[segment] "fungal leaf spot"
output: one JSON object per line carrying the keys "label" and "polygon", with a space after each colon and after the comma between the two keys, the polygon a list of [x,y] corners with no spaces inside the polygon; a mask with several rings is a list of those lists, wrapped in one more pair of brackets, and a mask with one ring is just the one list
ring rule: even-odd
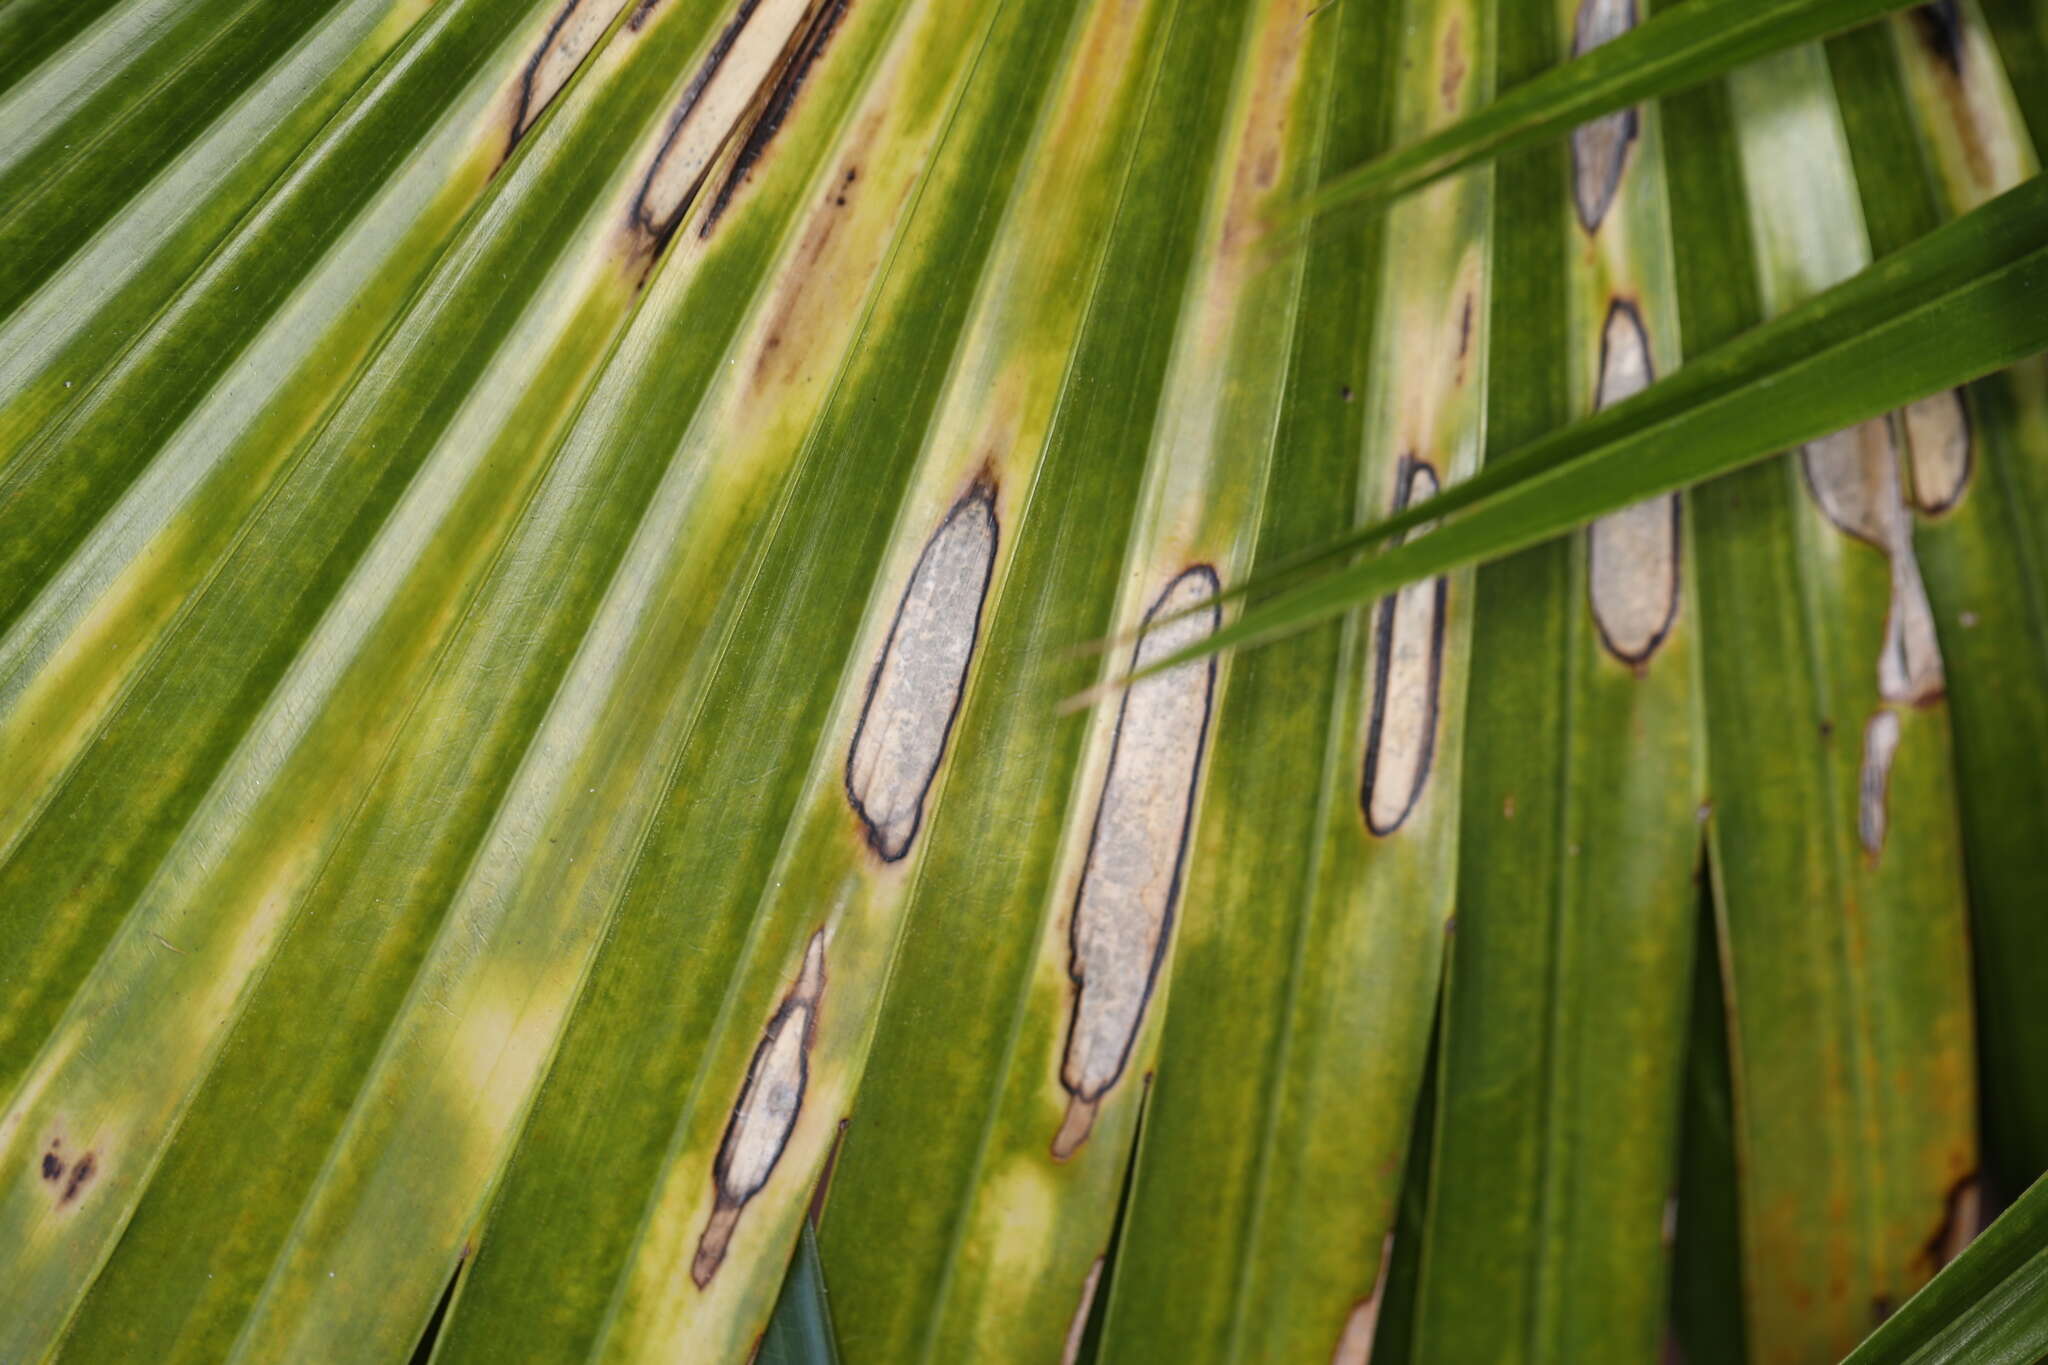
{"label": "fungal leaf spot", "polygon": [[1456,112],[1468,70],[1464,51],[1461,22],[1454,16],[1445,33],[1442,46],[1439,91],[1444,107],[1448,111]]}
{"label": "fungal leaf spot", "polygon": [[1813,441],[1802,448],[1801,459],[1808,488],[1820,510],[1841,531],[1885,551],[1895,537],[1899,494],[1895,453],[1888,419],[1878,418]]}
{"label": "fungal leaf spot", "polygon": [[797,37],[786,60],[751,123],[739,152],[704,216],[700,237],[708,237],[742,184],[746,182],[790,112],[810,71],[847,9],[849,0],[824,0]]}
{"label": "fungal leaf spot", "polygon": [[865,826],[869,846],[887,863],[904,858],[920,828],[926,796],[938,770],[959,707],[992,575],[999,537],[993,484],[978,480],[951,510],[921,551],[871,675],[866,699],[848,754],[844,781],[848,801]]}
{"label": "fungal leaf spot", "polygon": [[1943,693],[1945,681],[1932,613],[1912,545],[1911,522],[1902,500],[1898,455],[1890,420],[1879,418],[1810,443],[1802,449],[1802,463],[1808,488],[1822,512],[1838,529],[1883,551],[1889,558],[1891,593],[1884,640],[1877,663],[1879,693],[1887,701],[1911,704],[1929,702]]}
{"label": "fungal leaf spot", "polygon": [[[1588,588],[1591,609],[1604,646],[1625,663],[1644,664],[1667,636],[1675,620],[1679,604],[1681,511],[1677,494],[1650,499],[1598,520],[1589,530]],[[1634,304],[1619,298],[1611,304],[1603,332],[1601,369],[1595,401],[1601,409],[1643,391],[1656,377],[1646,332]]]}
{"label": "fungal leaf spot", "polygon": [[[1075,988],[1060,1075],[1069,1103],[1051,1152],[1064,1161],[1087,1139],[1100,1101],[1123,1075],[1164,957],[1180,887],[1200,765],[1209,726],[1216,670],[1213,656],[1136,681],[1123,696],[1069,930],[1069,976]],[[1185,570],[1169,583],[1144,617],[1130,667],[1134,672],[1207,638],[1220,624],[1219,579],[1213,567],[1200,563]]]}
{"label": "fungal leaf spot", "polygon": [[[1440,578],[1408,585],[1380,602],[1376,618],[1371,706],[1361,797],[1367,826],[1375,836],[1386,837],[1400,828],[1419,801],[1432,766],[1441,677],[1448,581]],[[1429,464],[1404,455],[1399,468],[1393,510],[1397,512],[1438,492],[1439,477]]]}
{"label": "fungal leaf spot", "polygon": [[695,1253],[690,1275],[699,1289],[706,1287],[721,1265],[737,1223],[747,1204],[765,1187],[787,1145],[801,1111],[808,1082],[808,1060],[825,983],[825,933],[821,927],[809,940],[798,979],[774,1011],[754,1052],[744,1082],[727,1123],[713,1166],[714,1206]]}
{"label": "fungal leaf spot", "polygon": [[[1570,137],[1575,208],[1582,227],[1589,233],[1598,232],[1616,196],[1630,149],[1639,134],[1639,112],[1633,105],[1577,126]],[[1636,0],[1581,0],[1576,18],[1572,52],[1576,58],[1626,32],[1637,23]]]}
{"label": "fungal leaf spot", "polygon": [[1909,544],[1903,554],[1895,554],[1891,561],[1892,588],[1883,647],[1878,666],[1879,692],[1886,701],[1915,705],[1934,701],[1945,692],[1945,674],[1937,637],[1935,619],[1917,563]]}
{"label": "fungal leaf spot", "polygon": [[1915,505],[1923,512],[1935,516],[1952,509],[1961,500],[1972,474],[1974,445],[1972,425],[1966,400],[1960,390],[1952,390],[1925,397],[1902,410]]}
{"label": "fungal leaf spot", "polygon": [[1873,862],[1881,856],[1887,831],[1889,776],[1900,738],[1900,721],[1896,713],[1887,709],[1875,713],[1865,726],[1858,789],[1858,831],[1864,852]]}
{"label": "fungal leaf spot", "polygon": [[675,232],[712,164],[772,78],[808,30],[809,0],[743,0],[686,86],[658,150],[643,177],[631,209],[631,226],[643,254],[651,260]]}
{"label": "fungal leaf spot", "polygon": [[566,0],[551,22],[540,44],[522,72],[506,150],[508,156],[591,52],[623,4],[623,0]]}

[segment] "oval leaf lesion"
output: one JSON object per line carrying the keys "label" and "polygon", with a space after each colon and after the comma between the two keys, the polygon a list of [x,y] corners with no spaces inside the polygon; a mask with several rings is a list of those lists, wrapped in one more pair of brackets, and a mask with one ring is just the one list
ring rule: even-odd
{"label": "oval leaf lesion", "polygon": [[[1371,704],[1360,801],[1369,831],[1382,838],[1399,830],[1420,800],[1432,767],[1437,724],[1448,600],[1448,579],[1441,577],[1408,585],[1380,602],[1375,620]],[[1435,470],[1425,461],[1404,455],[1398,474],[1393,509],[1395,513],[1436,494],[1441,483]]]}
{"label": "oval leaf lesion", "polygon": [[960,705],[992,576],[1000,535],[994,484],[984,479],[976,482],[951,509],[918,558],[872,672],[864,705],[847,757],[844,783],[848,802],[864,826],[869,845],[885,863],[905,857],[921,826],[926,798],[939,767]]}
{"label": "oval leaf lesion", "polygon": [[[1630,150],[1639,135],[1639,112],[1632,106],[1580,124],[1570,136],[1575,210],[1582,227],[1590,234],[1599,231],[1617,195]],[[1577,58],[1634,27],[1637,21],[1636,0],[1581,0],[1576,17],[1572,55]]]}
{"label": "oval leaf lesion", "polygon": [[1819,510],[1835,528],[1887,555],[1891,584],[1890,603],[1877,669],[1879,695],[1887,701],[1917,705],[1937,699],[1945,690],[1945,677],[1932,613],[1912,543],[1911,526],[1900,488],[1899,457],[1890,418],[1877,418],[1812,442],[1801,449],[1801,465],[1809,492]]}
{"label": "oval leaf lesion", "polygon": [[[1621,661],[1639,667],[1647,662],[1668,636],[1679,611],[1682,513],[1678,494],[1674,493],[1639,503],[1596,521],[1588,532],[1588,588],[1590,607],[1604,647]],[[1646,389],[1654,381],[1656,368],[1640,313],[1630,300],[1617,298],[1611,303],[1602,334],[1601,367],[1595,399],[1596,410],[1618,403]]]}
{"label": "oval leaf lesion", "polygon": [[[1163,961],[1180,888],[1198,778],[1211,716],[1217,665],[1212,655],[1133,683],[1122,699],[1087,854],[1069,925],[1069,974],[1074,990],[1059,1080],[1068,1097],[1065,1116],[1052,1144],[1053,1158],[1065,1161],[1087,1140],[1102,1099],[1124,1074]],[[1219,579],[1213,567],[1200,563],[1181,572],[1164,590],[1145,616],[1130,665],[1133,673],[1200,641],[1220,625]]]}
{"label": "oval leaf lesion", "polygon": [[815,1039],[816,1021],[826,983],[824,928],[818,929],[808,942],[799,976],[773,1013],[753,1054],[745,1080],[726,1125],[712,1171],[715,1203],[692,1260],[691,1278],[700,1290],[708,1285],[722,1263],[734,1231],[749,1202],[766,1186],[787,1146],[801,1112],[809,1081],[809,1055]]}
{"label": "oval leaf lesion", "polygon": [[1907,445],[1915,507],[1929,515],[1939,515],[1954,509],[1967,490],[1974,466],[1974,431],[1966,398],[1961,390],[1952,390],[1924,397],[1901,411]]}
{"label": "oval leaf lesion", "polygon": [[540,43],[520,74],[506,151],[508,157],[589,55],[624,4],[624,0],[566,0],[551,21]]}

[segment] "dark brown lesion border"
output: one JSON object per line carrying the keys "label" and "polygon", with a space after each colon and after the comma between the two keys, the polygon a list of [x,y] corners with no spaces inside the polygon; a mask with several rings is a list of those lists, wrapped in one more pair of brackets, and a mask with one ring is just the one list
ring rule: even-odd
{"label": "dark brown lesion border", "polygon": [[699,237],[708,238],[742,184],[746,181],[788,115],[814,63],[822,53],[848,8],[851,0],[824,0],[813,12],[763,100],[729,172],[712,199],[700,226]]}
{"label": "dark brown lesion border", "polygon": [[[734,1230],[747,1204],[765,1188],[788,1147],[808,1092],[810,1053],[815,1042],[818,1013],[827,980],[824,958],[824,927],[818,928],[807,943],[804,965],[797,981],[790,986],[763,1029],[726,1124],[711,1173],[716,1200],[692,1261],[691,1278],[700,1290],[707,1286],[721,1265]],[[789,1120],[778,1137],[775,1152],[758,1179],[746,1186],[735,1185],[731,1168],[744,1112],[767,1058],[798,1011],[807,1013],[798,1059],[797,1097]]]}
{"label": "dark brown lesion border", "polygon": [[[1000,520],[996,510],[997,484],[985,470],[956,502],[926,542],[906,582],[888,632],[869,677],[860,717],[849,745],[841,782],[845,797],[862,824],[869,847],[885,863],[895,863],[907,855],[921,830],[926,798],[945,757],[964,700],[966,679],[979,646],[983,618],[1001,541]],[[932,763],[919,786],[911,826],[900,847],[892,849],[855,789],[853,766],[870,718],[879,685],[893,650],[911,594],[937,544],[959,517],[976,512],[986,516],[989,544],[963,664]]]}
{"label": "dark brown lesion border", "polygon": [[[1610,637],[1598,610],[1593,608],[1592,595],[1599,551],[1599,522],[1588,530],[1588,606],[1604,648],[1620,661],[1638,667],[1646,663],[1666,641],[1676,623],[1682,598],[1683,572],[1683,515],[1681,494],[1666,494],[1670,524],[1670,589],[1662,623],[1640,651],[1625,650]],[[1614,326],[1618,319],[1633,330],[1644,364],[1646,387],[1658,378],[1656,359],[1639,309],[1633,299],[1617,295],[1611,301],[1601,331],[1601,348],[1598,379],[1593,400],[1596,412],[1617,400],[1606,392]]]}
{"label": "dark brown lesion border", "polygon": [[672,211],[657,220],[647,202],[656,178],[698,103],[759,6],[760,0],[741,0],[736,13],[721,32],[683,92],[665,130],[661,145],[644,173],[629,210],[629,223],[645,239],[645,253],[650,259],[658,257],[693,202],[701,182],[682,195]]}
{"label": "dark brown lesion border", "polygon": [[[1069,1096],[1069,1113],[1053,1143],[1052,1156],[1065,1162],[1085,1142],[1101,1099],[1122,1080],[1149,1008],[1176,921],[1178,898],[1183,886],[1195,806],[1213,711],[1218,662],[1213,654],[1200,662],[1204,670],[1203,706],[1193,760],[1189,770],[1173,871],[1139,1002],[1111,1075],[1097,1086],[1075,1085],[1067,1076],[1079,1023],[1086,978],[1079,938],[1082,900],[1087,886],[1087,869],[1096,859],[1106,798],[1114,777],[1133,688],[1126,690],[1120,704],[1087,851],[1068,918],[1068,977],[1072,986],[1059,1083]],[[1158,615],[1179,588],[1193,577],[1204,581],[1208,596],[1196,609],[1208,609],[1211,633],[1221,621],[1220,577],[1212,564],[1201,562],[1186,567],[1166,585],[1142,619],[1130,659],[1135,670],[1147,634]]]}
{"label": "dark brown lesion border", "polygon": [[[1640,134],[1640,113],[1634,105],[1574,128],[1570,138],[1574,206],[1580,224],[1589,235],[1598,232],[1613,204],[1631,151]],[[1594,168],[1586,164],[1589,129],[1612,126],[1618,130],[1606,166]],[[1572,52],[1573,58],[1584,56],[1592,47],[1587,23],[1599,0],[1582,0],[1577,16]],[[1627,27],[1633,28],[1639,20],[1637,0],[1627,0]],[[1589,169],[1599,172],[1589,200]]]}
{"label": "dark brown lesion border", "polygon": [[[1384,596],[1376,609],[1372,701],[1360,793],[1361,810],[1368,830],[1377,837],[1387,837],[1400,829],[1417,804],[1432,772],[1440,705],[1440,691],[1448,599],[1448,579],[1440,575],[1429,585],[1434,595],[1429,667],[1427,716],[1415,776],[1398,817],[1383,826],[1373,818],[1372,809],[1385,722],[1387,683],[1392,661],[1393,627],[1399,593]],[[1392,511],[1398,515],[1411,503],[1416,474],[1427,472],[1434,493],[1438,483],[1434,467],[1405,453],[1399,461]]]}
{"label": "dark brown lesion border", "polygon": [[1973,483],[1977,458],[1976,420],[1965,388],[1957,388],[1932,397],[1946,397],[1954,403],[1959,418],[1963,455],[1961,469],[1951,488],[1936,502],[1922,502],[1918,459],[1914,454],[1914,444],[1910,422],[1905,419],[1905,409],[1901,413],[1901,424],[1904,428],[1906,454],[1909,464],[1907,483],[1913,508],[1924,516],[1937,517],[1954,510],[1963,500]]}

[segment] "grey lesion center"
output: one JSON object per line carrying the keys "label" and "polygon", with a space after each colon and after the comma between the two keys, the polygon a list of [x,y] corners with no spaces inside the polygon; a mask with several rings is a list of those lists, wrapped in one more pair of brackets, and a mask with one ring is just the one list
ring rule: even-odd
{"label": "grey lesion center", "polygon": [[[1598,232],[1617,194],[1630,149],[1639,134],[1639,112],[1632,107],[1591,120],[1575,129],[1570,140],[1573,168],[1574,201],[1580,223],[1587,233]],[[1573,56],[1581,56],[1632,28],[1637,21],[1636,0],[1582,0],[1575,21]]]}
{"label": "grey lesion center", "polygon": [[[1059,1077],[1069,1101],[1051,1153],[1065,1161],[1087,1140],[1102,1100],[1124,1074],[1163,960],[1179,893],[1195,790],[1209,722],[1216,666],[1213,658],[1193,661],[1136,682],[1123,699],[1069,931],[1069,975],[1075,989]],[[1201,563],[1180,573],[1152,605],[1131,663],[1135,671],[1199,642],[1220,625],[1219,580],[1213,568]]]}
{"label": "grey lesion center", "polygon": [[[1380,602],[1375,619],[1371,705],[1360,799],[1368,829],[1379,838],[1398,832],[1421,799],[1433,762],[1448,593],[1448,581],[1442,577],[1408,585]],[[1440,481],[1432,465],[1410,456],[1404,456],[1392,508],[1396,513],[1437,493]]]}
{"label": "grey lesion center", "polygon": [[862,822],[869,845],[887,863],[906,856],[921,825],[927,795],[941,763],[968,676],[999,541],[994,485],[980,480],[953,507],[918,558],[873,671],[862,714],[848,752],[844,785],[850,806]]}
{"label": "grey lesion center", "polygon": [[815,1039],[816,1021],[825,985],[825,932],[821,927],[808,941],[800,974],[771,1017],[751,1059],[747,1076],[727,1123],[713,1167],[714,1206],[698,1244],[690,1273],[699,1290],[707,1286],[721,1265],[737,1225],[749,1202],[766,1186],[786,1148],[799,1117],[808,1086],[809,1053]]}
{"label": "grey lesion center", "polygon": [[[1649,499],[1596,521],[1588,532],[1588,591],[1590,607],[1604,647],[1619,660],[1641,669],[1668,636],[1679,612],[1682,514],[1678,494]],[[1641,315],[1631,300],[1617,298],[1611,303],[1603,330],[1601,371],[1595,399],[1596,410],[1622,401],[1646,389],[1655,380],[1655,366]]]}

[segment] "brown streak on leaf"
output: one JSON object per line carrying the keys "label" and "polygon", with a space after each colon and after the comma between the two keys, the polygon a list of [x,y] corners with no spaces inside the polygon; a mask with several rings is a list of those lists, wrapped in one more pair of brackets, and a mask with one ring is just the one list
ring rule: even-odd
{"label": "brown streak on leaf", "polygon": [[1444,107],[1447,111],[1455,113],[1458,109],[1459,99],[1468,69],[1463,50],[1462,23],[1454,18],[1444,36],[1440,92]]}
{"label": "brown streak on leaf", "polygon": [[848,8],[849,0],[823,0],[802,30],[765,92],[750,125],[739,152],[706,213],[698,235],[707,239],[740,188],[751,178],[752,171],[789,115],[814,63],[822,53]]}
{"label": "brown streak on leaf", "polygon": [[96,1158],[93,1152],[88,1151],[74,1165],[58,1202],[60,1207],[70,1205],[79,1197],[85,1185],[89,1183],[96,1172]]}

